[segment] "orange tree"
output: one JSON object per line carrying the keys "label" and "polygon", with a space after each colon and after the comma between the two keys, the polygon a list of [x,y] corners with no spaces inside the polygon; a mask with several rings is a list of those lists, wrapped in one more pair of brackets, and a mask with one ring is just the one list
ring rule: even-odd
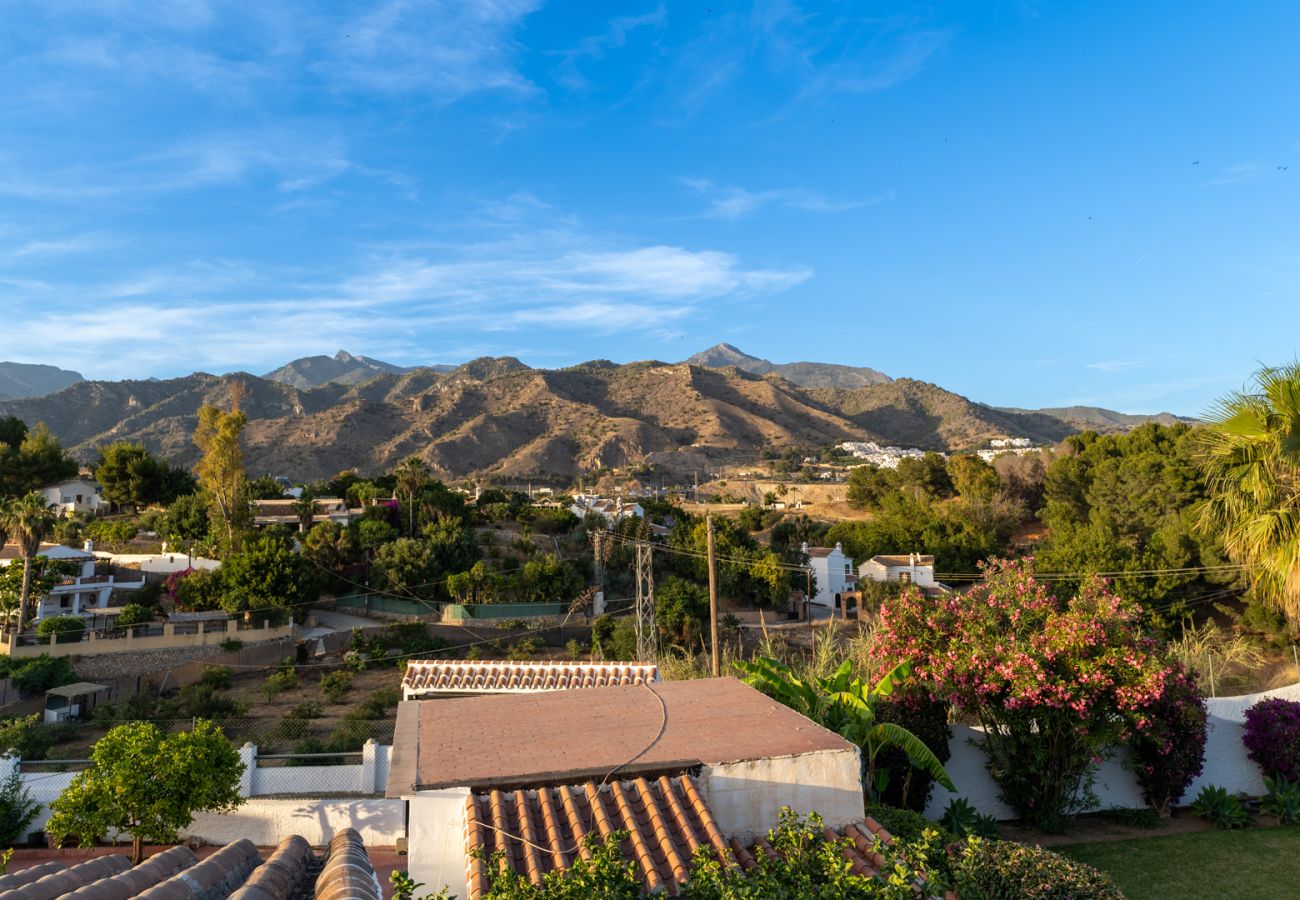
{"label": "orange tree", "polygon": [[1089,804],[1091,769],[1103,753],[1133,731],[1151,727],[1150,709],[1163,695],[1175,673],[1159,645],[1142,631],[1142,609],[1110,591],[1102,580],[1088,581],[1075,595],[1059,598],[1033,575],[1032,562],[993,561],[984,567],[985,580],[966,593],[927,598],[914,588],[883,604],[878,635],[880,659],[911,660],[915,674],[958,711],[976,718],[984,729],[983,747],[1004,801],[1027,823],[1047,830],[1061,828],[1067,816]]}

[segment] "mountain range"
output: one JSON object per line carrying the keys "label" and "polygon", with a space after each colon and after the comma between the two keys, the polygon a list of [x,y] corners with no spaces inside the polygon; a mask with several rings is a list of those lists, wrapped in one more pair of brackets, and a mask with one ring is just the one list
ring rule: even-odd
{"label": "mountain range", "polygon": [[893,380],[873,370],[805,363],[778,366],[723,344],[682,363],[593,361],[561,370],[532,369],[513,357],[483,358],[458,366],[405,368],[347,354],[297,360],[261,377],[244,373],[217,376],[201,373],[166,380],[80,381],[46,396],[0,401],[0,416],[15,415],[32,424],[43,420],[81,460],[93,459],[97,447],[114,440],[136,441],[176,463],[192,464],[198,456],[191,439],[200,404],[227,405],[238,383],[249,422],[245,435],[246,463],[253,474],[284,474],[302,481],[328,477],[348,467],[371,473],[387,470],[411,454],[420,455],[441,477],[574,478],[599,468],[655,463],[668,473],[683,474],[725,462],[748,462],[767,449],[823,446],[851,440],[943,450],[971,449],[1001,435],[1051,443],[1086,427],[1117,433],[1152,418],[1089,408],[1050,410],[1001,409],[974,402],[930,383],[905,378]]}
{"label": "mountain range", "polygon": [[44,396],[84,380],[81,374],[49,365],[27,364],[12,362],[0,362],[0,400]]}

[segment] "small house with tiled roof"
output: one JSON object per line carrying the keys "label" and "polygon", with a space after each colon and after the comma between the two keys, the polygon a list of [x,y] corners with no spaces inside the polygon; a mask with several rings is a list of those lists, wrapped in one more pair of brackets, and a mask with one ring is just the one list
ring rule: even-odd
{"label": "small house with tiled roof", "polygon": [[673,891],[691,855],[700,844],[749,846],[776,823],[782,807],[821,814],[828,827],[842,828],[862,821],[861,759],[858,747],[732,677],[467,697],[453,701],[406,701],[399,705],[387,794],[408,802],[407,841],[411,876],[435,889],[448,885],[458,896],[479,897],[486,875],[475,862],[475,850],[502,850],[506,862],[534,882],[553,869],[570,866],[586,834],[629,831],[630,858],[648,889]]}
{"label": "small house with tiled roof", "polygon": [[836,543],[833,548],[811,547],[805,541],[800,549],[807,558],[815,581],[812,602],[820,606],[831,607],[835,604],[836,595],[850,588],[857,579],[854,573],[852,558],[845,555],[841,543]]}
{"label": "small house with tiled roof", "polygon": [[881,582],[896,582],[911,583],[923,588],[935,588],[940,587],[935,580],[933,555],[912,554],[888,554],[878,555],[863,563],[858,570],[860,579]]}

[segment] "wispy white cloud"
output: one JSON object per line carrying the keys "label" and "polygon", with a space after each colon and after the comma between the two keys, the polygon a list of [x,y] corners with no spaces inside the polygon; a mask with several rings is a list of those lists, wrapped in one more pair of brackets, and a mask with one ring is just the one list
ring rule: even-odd
{"label": "wispy white cloud", "polygon": [[755,191],[736,186],[719,185],[706,178],[680,177],[677,181],[709,204],[699,217],[735,220],[754,214],[766,207],[777,206],[812,212],[842,212],[877,204],[892,198],[892,192],[865,200],[843,201],[831,200],[819,192],[801,188],[780,188]]}
{"label": "wispy white cloud", "polygon": [[1086,367],[1090,369],[1106,373],[1119,372],[1141,367],[1147,365],[1149,361],[1142,359],[1136,359],[1134,360],[1106,360],[1088,363]]}
{"label": "wispy white cloud", "polygon": [[661,4],[653,10],[637,15],[627,15],[614,17],[603,32],[586,37],[573,47],[561,52],[561,62],[557,65],[553,74],[560,84],[572,90],[584,90],[590,87],[588,80],[582,73],[581,68],[583,62],[603,59],[609,51],[625,47],[632,33],[641,29],[650,29],[657,33],[662,31],[667,21],[667,9]]}
{"label": "wispy white cloud", "polygon": [[177,265],[145,267],[102,282],[66,281],[52,265],[46,279],[19,285],[0,280],[0,308],[18,313],[0,333],[0,358],[22,359],[35,348],[77,345],[80,367],[94,377],[140,376],[142,362],[119,353],[121,345],[148,346],[151,371],[270,369],[294,355],[322,352],[322,342],[390,356],[396,361],[428,361],[439,345],[498,344],[485,336],[544,330],[573,335],[660,335],[719,306],[776,294],[812,277],[809,267],[752,265],[729,252],[636,241],[565,224],[567,216],[523,193],[446,228],[457,237],[375,244],[327,269],[308,272],[222,259],[201,259]]}
{"label": "wispy white cloud", "polygon": [[432,98],[446,103],[483,90],[531,94],[537,88],[518,71],[517,59],[520,50],[513,37],[525,18],[540,6],[539,0],[477,0],[467,3],[450,0],[389,0],[364,14],[340,24],[329,45],[330,57],[315,67],[319,73],[345,86],[385,92],[425,91]]}

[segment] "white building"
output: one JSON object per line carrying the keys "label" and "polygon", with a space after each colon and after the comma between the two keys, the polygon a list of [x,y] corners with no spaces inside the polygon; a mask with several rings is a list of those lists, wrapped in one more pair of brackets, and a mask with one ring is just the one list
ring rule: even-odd
{"label": "white building", "polygon": [[689,860],[695,846],[707,841],[723,852],[728,839],[747,844],[774,827],[784,806],[804,815],[816,811],[830,829],[846,828],[863,821],[860,750],[856,746],[732,677],[402,702],[398,709],[386,796],[406,800],[409,875],[435,891],[447,885],[455,895],[472,899],[483,896],[485,861],[477,855],[499,838],[517,834],[533,846],[545,869],[566,868],[576,854],[557,851],[581,842],[582,834],[626,829],[632,843],[656,852],[632,857],[651,896],[673,893],[673,868],[651,863],[648,857]]}
{"label": "white building", "polygon": [[[96,558],[90,545],[84,550],[58,545],[41,545],[38,554],[52,560],[64,561],[76,566],[76,573],[53,587],[47,596],[40,599],[36,609],[35,622],[47,617],[66,615],[88,617],[107,614],[114,589],[135,590],[145,585],[143,574],[138,580],[119,581],[112,575],[96,575],[95,570]],[[16,545],[7,545],[0,550],[0,567],[23,564]]]}
{"label": "white building", "polygon": [[[301,530],[301,521],[295,509],[295,499],[273,499],[269,500],[255,500],[253,504],[254,526],[259,528],[275,525],[283,525],[295,530]],[[364,513],[361,508],[349,508],[346,501],[340,498],[316,498],[313,525],[328,520],[345,527]]]}
{"label": "white building", "polygon": [[809,547],[806,542],[801,546],[802,551],[808,558],[816,582],[813,603],[828,607],[834,606],[835,596],[856,581],[852,564],[852,559],[844,554],[841,543],[837,543],[834,548]]}
{"label": "white building", "polygon": [[75,478],[42,487],[37,491],[45,498],[47,503],[57,507],[61,515],[66,516],[77,513],[95,514],[105,502],[102,497],[102,490],[99,484],[92,479],[80,476]]}
{"label": "white building", "polygon": [[913,553],[906,555],[878,555],[863,563],[859,568],[858,573],[861,580],[870,580],[880,582],[897,582],[912,583],[922,587],[940,587],[934,577],[934,556]]}
{"label": "white building", "polygon": [[630,500],[602,498],[578,493],[569,508],[572,513],[580,519],[591,513],[596,513],[604,517],[609,524],[614,524],[628,517],[644,518],[644,510],[639,503]]}

